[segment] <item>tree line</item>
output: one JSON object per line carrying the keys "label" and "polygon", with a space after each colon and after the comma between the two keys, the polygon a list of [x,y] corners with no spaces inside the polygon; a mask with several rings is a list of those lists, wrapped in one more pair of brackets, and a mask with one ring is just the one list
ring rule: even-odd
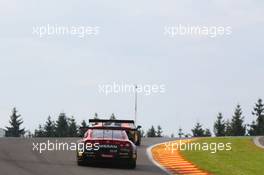
{"label": "tree line", "polygon": [[239,105],[236,106],[234,113],[230,122],[228,119],[224,121],[222,113],[218,113],[217,119],[216,120],[214,124],[214,132],[216,136],[241,136],[248,135],[253,136],[260,135],[264,135],[264,105],[262,99],[258,99],[258,100],[255,104],[252,111],[252,115],[254,118],[251,124],[244,124],[244,119],[245,117],[243,116],[241,106]]}
{"label": "tree line", "polygon": [[[221,112],[219,112],[214,123],[213,127],[215,136],[243,136],[248,135],[253,136],[260,135],[264,135],[264,105],[262,99],[258,99],[254,106],[252,111],[252,115],[254,118],[251,124],[244,124],[244,118],[241,106],[237,105],[232,116],[231,120],[227,119],[225,120]],[[32,135],[36,137],[73,137],[82,136],[84,131],[80,130],[79,128],[88,126],[84,119],[78,126],[73,116],[67,117],[65,113],[60,113],[56,120],[52,120],[51,116],[49,116],[44,124],[39,126]],[[25,128],[20,128],[23,121],[20,114],[19,115],[16,109],[17,108],[13,108],[9,123],[11,125],[6,128],[6,137],[19,137],[25,135]],[[184,134],[182,129],[180,128],[178,132],[178,137],[189,137],[191,136],[196,137],[208,137],[212,136],[211,130],[207,128],[203,128],[201,123],[197,122],[192,130],[192,134]],[[154,126],[147,130],[146,135],[142,129],[140,135],[150,137],[162,137],[163,133],[162,129],[160,125],[158,125],[156,130]],[[113,113],[110,117],[110,119],[117,119]],[[98,119],[98,115],[96,112],[93,118]],[[174,137],[173,133],[170,137]]]}
{"label": "tree line", "polygon": [[[251,124],[245,124],[244,121],[245,117],[243,115],[242,109],[240,105],[239,104],[236,106],[233,114],[231,120],[227,119],[225,120],[222,113],[220,111],[217,116],[213,126],[213,131],[216,137],[227,136],[251,136],[264,135],[264,105],[262,99],[258,99],[256,103],[254,105],[252,112],[253,120]],[[209,129],[204,129],[201,124],[197,122],[192,130],[192,136],[195,137],[209,137],[212,135]],[[187,137],[191,135],[189,134],[185,134],[183,133],[181,127],[178,132],[179,137],[183,137],[183,136]]]}
{"label": "tree line", "polygon": [[[156,128],[152,125],[150,129],[147,131],[146,136],[149,137],[162,137],[162,132],[163,134],[162,128],[159,124],[157,127],[157,129],[154,129]],[[140,134],[144,137],[145,135],[144,134],[144,130],[143,133]]]}
{"label": "tree line", "polygon": [[[80,129],[82,126],[83,128],[88,127],[88,125],[85,120],[81,120],[83,121],[78,125],[75,120],[74,116],[69,117],[64,113],[60,113],[56,120],[52,120],[51,116],[49,116],[44,124],[40,124],[33,134],[30,134],[30,136],[37,137],[76,137],[83,136],[85,131]],[[6,127],[6,137],[20,137],[24,135],[26,131],[25,132],[25,128],[21,128],[21,123],[22,125],[23,121],[20,114],[19,115],[16,109],[17,108],[13,108],[9,123],[10,123],[10,127]],[[95,113],[93,118],[98,120],[98,115],[99,114]],[[116,119],[115,115],[113,113],[110,117],[110,119]]]}

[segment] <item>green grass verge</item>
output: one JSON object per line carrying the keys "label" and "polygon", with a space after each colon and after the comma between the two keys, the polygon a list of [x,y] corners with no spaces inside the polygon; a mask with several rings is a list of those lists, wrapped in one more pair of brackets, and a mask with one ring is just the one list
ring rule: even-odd
{"label": "green grass verge", "polygon": [[199,144],[206,143],[210,144],[213,143],[225,143],[223,144],[231,143],[232,150],[228,151],[217,151],[216,153],[212,153],[209,151],[181,151],[182,155],[188,160],[192,162],[202,169],[207,171],[213,174],[220,175],[257,175],[264,174],[264,150],[254,145],[253,141],[251,137],[231,137],[227,138],[202,138],[193,142],[196,143],[201,143]]}

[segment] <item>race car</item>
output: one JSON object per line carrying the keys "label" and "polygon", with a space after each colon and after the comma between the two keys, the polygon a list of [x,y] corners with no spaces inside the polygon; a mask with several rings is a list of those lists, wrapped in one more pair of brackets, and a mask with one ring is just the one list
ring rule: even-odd
{"label": "race car", "polygon": [[125,130],[128,136],[128,137],[135,145],[140,146],[141,142],[141,133],[140,131],[141,127],[139,124],[136,128],[134,121],[132,120],[114,120],[94,119],[90,119],[89,122],[90,125],[95,126],[93,125],[109,126],[120,127],[124,130]]}
{"label": "race car", "polygon": [[114,162],[124,164],[133,170],[136,166],[137,154],[137,149],[134,143],[129,140],[125,130],[120,127],[107,127],[98,125],[96,126],[88,127],[83,139],[79,142],[77,151],[77,165],[89,165],[89,163],[99,163]]}

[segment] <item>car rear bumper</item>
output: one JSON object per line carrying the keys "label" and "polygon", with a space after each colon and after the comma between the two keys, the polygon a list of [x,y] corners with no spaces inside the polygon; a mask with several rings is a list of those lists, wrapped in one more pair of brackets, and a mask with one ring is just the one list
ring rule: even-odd
{"label": "car rear bumper", "polygon": [[120,154],[115,156],[111,156],[103,155],[102,153],[98,153],[94,154],[87,152],[83,152],[85,153],[77,153],[77,160],[81,161],[98,162],[107,162],[107,161],[111,162],[113,161],[118,162],[122,162],[128,160],[126,161],[132,160],[136,160],[137,158],[137,157],[136,153],[124,154],[120,153]]}

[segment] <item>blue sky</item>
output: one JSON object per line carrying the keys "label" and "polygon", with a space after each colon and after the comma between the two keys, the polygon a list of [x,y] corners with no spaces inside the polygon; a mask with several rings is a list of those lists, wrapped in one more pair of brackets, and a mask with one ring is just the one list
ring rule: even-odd
{"label": "blue sky", "polygon": [[[222,112],[225,118],[231,118],[235,105],[241,104],[247,123],[252,121],[251,110],[258,98],[264,98],[264,83],[263,79],[264,71],[263,31],[264,27],[264,3],[258,0],[250,1],[245,0],[239,1],[198,1],[193,0],[177,1],[116,1],[101,0],[97,1],[44,1],[40,2],[7,0],[9,1],[0,1],[0,73],[1,88],[0,93],[0,128],[7,125],[12,107],[16,106],[24,121],[24,126],[32,130],[40,123],[44,123],[49,114],[55,119],[60,112],[65,112],[69,116],[74,115],[79,123],[82,119],[87,119],[97,112],[104,117],[114,112],[120,118],[128,118],[133,119],[134,100],[133,94],[118,94],[106,96],[98,93],[98,85],[116,82],[151,84],[166,84],[166,93],[147,96],[139,95],[139,103],[138,110],[139,122],[145,128],[149,128],[151,124],[163,126],[165,134],[176,133],[180,126],[189,133],[195,122],[199,121],[206,127],[211,128],[218,112]],[[55,36],[40,38],[31,34],[33,26],[48,24],[67,25],[100,26],[100,32],[99,36],[82,39],[71,37],[59,37]],[[232,26],[232,32],[231,36],[219,36],[215,38],[185,36],[170,38],[164,36],[164,26],[177,24],[213,26]]]}

